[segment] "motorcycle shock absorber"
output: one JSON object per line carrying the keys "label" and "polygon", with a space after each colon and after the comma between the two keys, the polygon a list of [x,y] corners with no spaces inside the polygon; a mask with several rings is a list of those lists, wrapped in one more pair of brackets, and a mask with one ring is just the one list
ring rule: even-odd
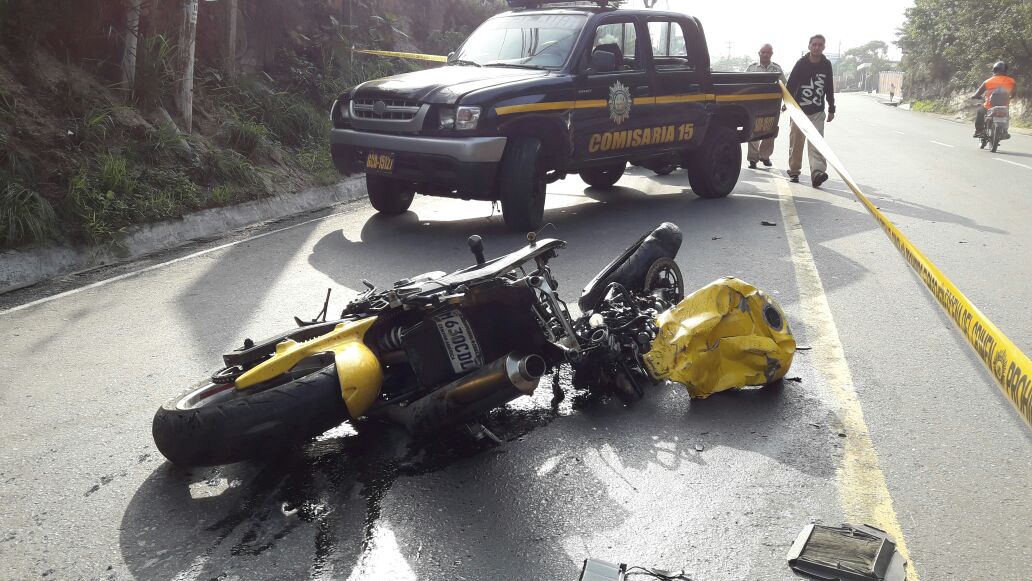
{"label": "motorcycle shock absorber", "polygon": [[395,351],[403,349],[403,337],[405,329],[401,326],[397,326],[392,328],[382,335],[378,342],[378,346],[385,351]]}

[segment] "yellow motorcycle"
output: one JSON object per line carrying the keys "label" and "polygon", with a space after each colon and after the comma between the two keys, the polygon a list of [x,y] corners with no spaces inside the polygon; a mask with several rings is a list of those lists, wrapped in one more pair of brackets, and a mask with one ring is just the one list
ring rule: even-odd
{"label": "yellow motorcycle", "polygon": [[[216,465],[257,458],[317,435],[345,421],[382,420],[403,426],[414,434],[429,435],[451,427],[476,422],[488,412],[536,389],[541,377],[567,362],[578,371],[577,382],[595,389],[613,389],[626,398],[640,393],[648,378],[640,358],[656,335],[656,316],[683,298],[683,279],[674,259],[681,243],[681,232],[674,224],[663,224],[630,247],[585,288],[579,303],[584,315],[575,321],[557,292],[558,284],[548,264],[567,243],[553,239],[531,240],[526,247],[489,261],[484,258],[482,241],[475,235],[468,240],[477,264],[452,273],[432,272],[396,282],[391,288],[379,289],[363,280],[369,289],[350,302],[337,319],[307,321],[294,318],[299,327],[262,341],[245,340],[242,347],[223,356],[224,366],[205,381],[166,402],[155,414],[152,429],[156,446],[167,459],[179,465]],[[588,324],[591,314],[607,313],[609,324]]]}
{"label": "yellow motorcycle", "polygon": [[646,386],[668,379],[684,384],[692,397],[704,398],[717,391],[775,381],[787,372],[796,345],[782,310],[762,292],[735,278],[722,278],[685,297],[683,278],[675,260],[683,236],[678,226],[665,222],[631,246],[590,281],[577,302],[582,316],[572,318],[548,263],[567,245],[562,240],[529,238],[528,246],[488,262],[478,235],[468,239],[477,264],[452,273],[432,272],[398,282],[383,291],[363,280],[369,289],[350,302],[336,320],[326,320],[327,305],[314,321],[295,320],[297,328],[262,341],[245,340],[242,347],[223,356],[224,367],[200,384],[167,401],[155,414],[152,432],[159,451],[171,462],[182,465],[216,465],[261,457],[320,434],[344,422],[386,421],[425,438],[464,424],[484,431],[479,422],[487,413],[537,389],[540,379],[564,363],[572,366],[574,387],[612,394],[626,401],[642,396]]}

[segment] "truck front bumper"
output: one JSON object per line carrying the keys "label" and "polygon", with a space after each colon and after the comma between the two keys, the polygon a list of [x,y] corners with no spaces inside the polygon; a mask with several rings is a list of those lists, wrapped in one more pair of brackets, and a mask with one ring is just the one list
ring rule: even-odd
{"label": "truck front bumper", "polygon": [[366,159],[369,153],[388,154],[394,157],[393,167],[389,176],[435,187],[440,190],[453,190],[471,197],[489,196],[492,190],[497,166],[503,155],[507,137],[486,137],[444,138],[362,132],[349,129],[333,129],[331,135],[331,153],[335,165],[340,172],[349,174],[366,171]]}

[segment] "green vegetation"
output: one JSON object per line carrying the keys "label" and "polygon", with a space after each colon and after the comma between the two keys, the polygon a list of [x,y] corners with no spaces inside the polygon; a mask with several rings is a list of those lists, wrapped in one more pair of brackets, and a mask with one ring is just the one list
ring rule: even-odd
{"label": "green vegetation", "polygon": [[50,203],[36,192],[27,188],[6,176],[0,174],[0,241],[12,245],[22,242],[41,239],[51,234],[55,226],[56,216],[53,208]]}
{"label": "green vegetation", "polygon": [[919,99],[911,103],[911,110],[921,112],[944,114],[948,114],[953,112],[952,108],[944,101],[928,99]]}
{"label": "green vegetation", "polygon": [[363,81],[432,66],[426,63],[356,54],[351,47],[448,54],[484,19],[506,7],[500,0],[345,0],[239,0],[236,60],[229,62],[227,2],[199,2],[193,76],[192,125],[186,128],[179,91],[185,72],[181,43],[182,2],[144,2],[136,35],[135,65],[129,65],[129,2],[83,2],[79,0],[0,0],[0,179],[0,248],[50,240],[100,243],[111,242],[133,225],[178,217],[198,209],[222,206],[340,180],[329,156],[329,106],[340,93]]}
{"label": "green vegetation", "polygon": [[920,98],[927,95],[943,96],[951,92],[974,92],[981,82],[990,76],[992,64],[1001,59],[1010,64],[1010,74],[1016,77],[1019,86],[1028,86],[1032,79],[1032,43],[1028,40],[1032,34],[1032,3],[1027,0],[1001,0],[990,3],[976,3],[965,0],[916,0],[915,5],[906,10],[906,21],[901,29],[898,44],[904,51],[903,67],[907,74],[910,94]]}

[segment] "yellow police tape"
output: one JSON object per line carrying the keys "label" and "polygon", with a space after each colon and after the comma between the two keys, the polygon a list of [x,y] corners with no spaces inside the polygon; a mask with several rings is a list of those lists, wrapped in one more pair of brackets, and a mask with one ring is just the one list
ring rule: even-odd
{"label": "yellow police tape", "polygon": [[920,277],[932,294],[957,326],[988,369],[1004,393],[1027,423],[1032,427],[1032,361],[1007,337],[920,251],[865,197],[837,157],[783,84],[781,88],[790,118],[807,138],[826,158],[857,198],[877,221],[901,254]]}
{"label": "yellow police tape", "polygon": [[406,59],[430,61],[433,62],[447,62],[448,56],[401,52],[363,49],[353,49],[354,52],[379,56],[397,57]]}

